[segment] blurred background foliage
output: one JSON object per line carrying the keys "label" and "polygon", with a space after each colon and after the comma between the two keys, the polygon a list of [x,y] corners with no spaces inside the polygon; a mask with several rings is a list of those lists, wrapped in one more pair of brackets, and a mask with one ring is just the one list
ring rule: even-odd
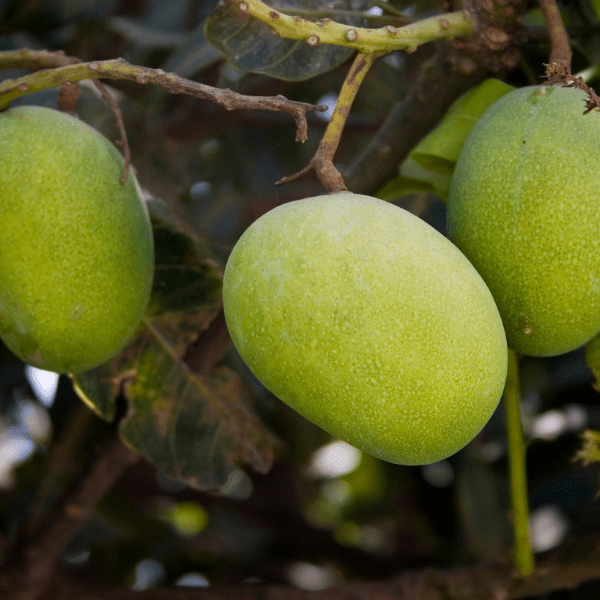
{"label": "blurred background foliage", "polygon": [[[125,586],[140,590],[169,585],[207,585],[258,581],[290,584],[316,590],[346,580],[384,578],[407,568],[443,567],[472,562],[507,559],[511,545],[504,422],[501,408],[469,447],[445,461],[416,469],[386,464],[330,437],[279,402],[254,380],[231,348],[218,361],[220,396],[225,403],[235,396],[245,408],[240,432],[253,418],[263,444],[262,463],[243,469],[243,454],[222,453],[227,465],[203,482],[198,479],[201,448],[189,450],[196,470],[191,480],[147,435],[141,443],[149,457],[132,466],[102,502],[92,520],[72,541],[60,567],[63,575],[89,587]],[[108,83],[122,109],[137,173],[152,208],[160,273],[153,298],[154,318],[175,313],[167,328],[180,343],[186,325],[188,344],[218,313],[220,277],[229,252],[239,235],[253,220],[278,204],[324,192],[313,175],[279,188],[274,182],[303,168],[313,155],[327,122],[328,114],[309,114],[309,140],[296,144],[293,119],[281,113],[241,111],[228,112],[204,100],[167,94],[163,89],[117,81]],[[248,72],[224,58],[206,39],[205,27],[218,2],[214,0],[0,0],[0,48],[6,50],[20,48],[62,50],[85,61],[122,57],[134,64],[164,69],[203,83],[252,95],[277,95],[332,107],[350,64],[349,53],[341,53],[314,78],[294,81]],[[76,381],[81,395],[90,394],[92,410],[80,401],[69,379],[27,368],[0,347],[0,485],[1,549],[31,515],[42,515],[53,498],[79,476],[95,446],[110,425],[98,415],[110,419],[126,409],[116,391],[93,389],[98,380],[83,376]],[[597,468],[573,463],[584,428],[600,428],[600,408],[582,350],[552,359],[525,358],[522,362],[522,403],[527,437],[532,537],[535,551],[546,552],[564,541],[600,531]],[[394,52],[376,62],[359,92],[335,159],[340,169],[351,162],[377,130],[394,104],[402,100],[431,49],[425,45],[409,56]],[[428,183],[422,164],[405,166],[380,195],[417,214],[441,231],[445,229],[444,185],[439,170],[427,185],[407,185],[406,178]],[[573,73],[600,63],[598,1],[570,0],[562,8],[574,35]],[[533,6],[526,15],[522,65],[503,80],[510,86],[539,83],[549,51],[538,9]],[[119,139],[113,116],[92,85],[82,84],[79,115],[113,140]],[[411,20],[438,12],[435,0],[389,0],[401,19]],[[551,598],[597,598],[600,587],[592,581],[574,591],[551,594]],[[56,107],[58,90],[46,90],[14,102]],[[377,2],[329,2],[332,7],[382,14]],[[291,49],[288,58],[296,73],[310,74],[302,54],[296,57]],[[146,354],[148,373],[156,375],[160,360]],[[186,265],[189,278],[177,279],[169,267]],[[27,72],[11,68],[0,74],[4,80]],[[130,424],[128,438],[133,445],[138,431]],[[224,483],[217,491],[197,490]],[[444,140],[453,143],[452,127]]]}

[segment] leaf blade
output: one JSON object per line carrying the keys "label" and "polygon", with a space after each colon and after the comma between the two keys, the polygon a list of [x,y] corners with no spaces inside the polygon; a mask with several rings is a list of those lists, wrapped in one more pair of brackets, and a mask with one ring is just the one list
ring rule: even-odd
{"label": "leaf blade", "polygon": [[[248,72],[259,73],[287,81],[302,81],[327,72],[337,67],[350,57],[354,50],[337,46],[325,45],[310,46],[304,41],[286,39],[275,35],[267,25],[242,13],[231,2],[217,7],[206,23],[205,34],[209,43],[238,67]],[[341,9],[355,11],[364,9],[367,5],[363,0],[336,0],[332,2],[321,0],[279,0],[268,5],[281,9]],[[348,16],[336,19],[341,23],[361,25],[361,18]]]}

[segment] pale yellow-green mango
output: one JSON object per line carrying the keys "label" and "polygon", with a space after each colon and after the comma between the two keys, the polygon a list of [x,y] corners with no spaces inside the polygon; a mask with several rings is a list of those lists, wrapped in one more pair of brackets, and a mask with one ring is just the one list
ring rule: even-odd
{"label": "pale yellow-green mango", "polygon": [[225,269],[223,294],[226,322],[237,350],[257,378],[275,395],[328,432],[377,457],[407,466],[440,461],[464,447],[486,424],[497,405],[504,386],[507,364],[507,346],[499,314],[487,287],[468,261],[448,240],[422,220],[400,208],[374,198],[343,192],[287,203],[262,216],[239,238]]}
{"label": "pale yellow-green mango", "polygon": [[558,355],[577,348],[591,339],[600,329],[600,114],[596,110],[584,116],[586,93],[576,89],[540,86],[518,89],[504,96],[491,106],[472,131],[463,148],[452,179],[448,204],[448,235],[467,257],[485,280],[495,299],[505,327],[509,347],[522,354],[538,356]]}
{"label": "pale yellow-green mango", "polygon": [[153,242],[148,213],[133,173],[125,184],[121,184],[124,160],[112,144],[87,124],[55,110],[32,106],[14,108],[0,114],[0,336],[16,355],[29,364],[46,370],[74,373],[92,368],[112,357],[133,335],[147,306],[153,277]]}

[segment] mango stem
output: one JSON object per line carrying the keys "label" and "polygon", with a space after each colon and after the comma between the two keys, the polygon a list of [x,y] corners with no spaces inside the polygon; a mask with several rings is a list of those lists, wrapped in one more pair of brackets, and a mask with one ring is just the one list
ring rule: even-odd
{"label": "mango stem", "polygon": [[508,360],[508,371],[506,384],[504,392],[504,400],[506,413],[510,480],[510,486],[514,540],[514,551],[513,556],[514,564],[520,577],[530,575],[534,569],[534,558],[529,537],[529,512],[526,467],[526,447],[523,436],[520,408],[520,389],[518,355],[513,351],[509,349]]}

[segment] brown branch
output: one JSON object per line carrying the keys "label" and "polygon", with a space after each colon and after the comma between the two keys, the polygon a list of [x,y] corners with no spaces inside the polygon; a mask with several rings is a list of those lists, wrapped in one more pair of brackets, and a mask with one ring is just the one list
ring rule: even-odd
{"label": "brown branch", "polygon": [[562,19],[559,8],[555,0],[538,0],[549,34],[551,45],[551,50],[549,60],[547,67],[547,76],[551,77],[557,68],[566,68],[570,74],[572,55],[569,38]]}
{"label": "brown branch", "polygon": [[549,84],[562,83],[569,87],[573,87],[583,90],[588,96],[584,115],[594,110],[600,110],[600,98],[591,87],[586,84],[582,77],[575,77],[571,72],[571,66],[572,54],[569,37],[560,13],[556,0],[537,0],[543,14],[551,44],[551,50],[548,64],[546,64],[546,75]]}
{"label": "brown branch", "polygon": [[339,145],[340,140],[355,97],[368,71],[380,54],[362,54],[358,53],[346,77],[335,106],[332,116],[316,153],[307,166],[299,172],[291,176],[285,177],[278,181],[275,185],[281,185],[292,181],[309,172],[314,170],[322,184],[329,192],[342,191],[347,189],[341,174],[334,166],[333,159]]}
{"label": "brown branch", "polygon": [[343,174],[348,189],[356,193],[373,194],[389,179],[397,174],[399,166],[420,139],[436,126],[453,101],[460,95],[470,89],[484,78],[486,71],[472,60],[458,54],[441,41],[434,57],[421,65],[419,77],[409,91],[405,99],[395,104],[382,126],[362,152]]}
{"label": "brown branch", "polygon": [[88,469],[80,479],[69,489],[46,517],[42,524],[8,556],[7,562],[0,567],[0,597],[12,600],[36,600],[44,591],[52,577],[66,547],[73,537],[85,524],[90,518],[97,503],[130,465],[137,461],[138,455],[122,443],[116,427],[100,446]]}
{"label": "brown branch", "polygon": [[555,62],[553,65],[546,65],[548,76],[548,82],[551,86],[556,83],[563,83],[567,87],[571,87],[579,89],[585,92],[588,96],[586,103],[586,107],[583,114],[587,114],[593,110],[600,110],[600,99],[593,88],[587,85],[581,76],[578,77],[571,74],[567,68]]}
{"label": "brown branch", "polygon": [[61,84],[59,88],[58,105],[58,109],[62,112],[68,113],[72,116],[77,117],[77,113],[76,110],[79,97],[80,88],[79,83],[74,83],[65,79]]}
{"label": "brown branch", "polygon": [[467,0],[468,12],[478,22],[474,34],[447,42],[437,41],[435,56],[422,64],[420,74],[403,101],[396,103],[383,125],[364,150],[355,160],[343,175],[349,190],[358,193],[373,194],[389,179],[397,174],[399,166],[422,137],[438,124],[448,108],[456,98],[480,82],[489,70],[500,74],[510,71],[518,65],[520,57],[519,46],[519,24],[526,5],[526,0]]}
{"label": "brown branch", "polygon": [[60,436],[55,439],[51,445],[45,461],[44,472],[38,483],[33,501],[30,505],[26,522],[22,529],[22,538],[15,545],[27,539],[38,527],[43,515],[43,509],[48,503],[49,494],[55,489],[58,478],[65,473],[65,469],[69,463],[73,464],[72,454],[75,454],[83,438],[88,432],[89,425],[95,415],[84,403],[79,403],[69,414],[67,422]]}
{"label": "brown branch", "polygon": [[190,368],[191,370],[200,375],[208,375],[221,360],[232,345],[232,341],[226,326],[224,314],[222,309],[212,321],[208,328],[199,335],[198,339],[187,348],[183,360]]}
{"label": "brown branch", "polygon": [[[27,50],[0,52],[0,68],[13,67],[37,68],[42,70],[15,80],[6,80],[0,84],[0,109],[9,105],[12,100],[32,92],[59,86],[65,79],[74,82],[86,79],[96,79],[100,78],[132,81],[142,84],[152,84],[166,89],[173,94],[184,94],[212,101],[228,110],[247,109],[268,110],[282,112],[292,115],[296,124],[296,140],[302,142],[307,139],[307,128],[306,113],[312,111],[326,111],[327,107],[301,102],[291,101],[280,95],[275,97],[245,96],[227,89],[223,90],[182,78],[172,73],[167,73],[160,69],[153,69],[129,64],[122,59],[83,63],[60,54]],[[60,63],[64,66],[52,67],[54,63]]]}
{"label": "brown branch", "polygon": [[386,581],[344,583],[322,591],[306,591],[289,586],[252,584],[203,588],[164,588],[138,592],[122,589],[98,590],[91,591],[57,582],[57,587],[50,590],[43,600],[53,600],[58,597],[62,600],[354,600],[360,598],[370,598],[380,600],[474,600],[490,599],[516,600],[564,589],[573,588],[584,582],[600,577],[600,538],[596,537],[575,541],[564,545],[540,559],[533,574],[525,578],[517,577],[507,565],[499,564],[476,565],[439,571],[430,570],[404,573],[397,577]]}
{"label": "brown branch", "polygon": [[131,164],[131,153],[121,110],[115,99],[102,82],[98,80],[91,80],[111,109],[116,120],[121,137],[115,144],[122,148],[124,159],[124,172],[120,182],[124,185],[128,178],[129,169]]}
{"label": "brown branch", "polygon": [[584,115],[594,110],[600,110],[600,98],[591,87],[586,84],[583,78],[572,75],[571,70],[571,64],[572,54],[569,37],[560,13],[556,0],[537,0],[542,11],[551,45],[551,50],[548,64],[546,64],[546,77],[550,85],[558,83],[583,90],[588,96]]}

